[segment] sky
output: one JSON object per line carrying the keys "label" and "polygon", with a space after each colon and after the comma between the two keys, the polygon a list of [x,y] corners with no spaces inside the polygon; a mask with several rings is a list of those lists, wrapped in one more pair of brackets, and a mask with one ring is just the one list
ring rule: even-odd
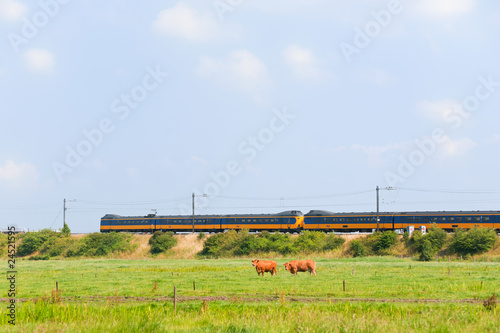
{"label": "sky", "polygon": [[98,232],[100,218],[108,213],[130,216],[192,214],[193,192],[197,214],[276,213],[281,211],[322,209],[337,212],[376,211],[376,186],[380,187],[380,211],[498,210],[500,201],[500,127],[500,4],[493,1],[465,0],[265,0],[97,1],[42,0],[36,1],[0,0],[0,229],[12,224],[31,230],[63,227],[63,199],[67,199],[66,221],[73,233]]}

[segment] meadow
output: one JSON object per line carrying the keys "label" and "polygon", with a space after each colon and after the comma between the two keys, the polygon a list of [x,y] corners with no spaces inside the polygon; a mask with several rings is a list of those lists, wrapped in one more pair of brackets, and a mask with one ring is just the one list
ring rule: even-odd
{"label": "meadow", "polygon": [[[318,276],[301,273],[294,277],[281,266],[288,259],[278,259],[279,270],[277,276],[258,276],[249,259],[149,259],[137,260],[107,259],[30,261],[17,260],[17,301],[16,326],[9,325],[6,313],[8,285],[6,279],[1,282],[0,296],[4,305],[0,310],[0,329],[11,331],[127,331],[232,332],[345,331],[374,332],[378,331],[455,332],[466,330],[474,332],[499,332],[500,319],[498,306],[490,310],[483,306],[483,301],[494,294],[500,295],[500,262],[455,261],[423,262],[391,257],[332,259],[316,258]],[[173,301],[176,286],[176,308]]]}

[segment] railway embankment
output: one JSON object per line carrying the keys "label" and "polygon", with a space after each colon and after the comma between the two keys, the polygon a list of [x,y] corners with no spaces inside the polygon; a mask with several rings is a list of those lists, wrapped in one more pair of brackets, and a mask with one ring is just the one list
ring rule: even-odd
{"label": "railway embankment", "polygon": [[[84,258],[137,259],[184,259],[207,258],[285,258],[292,257],[337,258],[382,256],[403,257],[421,261],[452,260],[500,261],[500,238],[492,231],[478,229],[447,234],[439,230],[423,235],[417,233],[411,238],[391,232],[368,234],[327,234],[320,232],[304,232],[298,235],[262,232],[258,234],[232,231],[220,234],[205,234],[201,233],[174,235],[170,233],[158,234],[154,237],[150,234],[110,233],[106,234],[97,233],[73,235],[47,230],[16,235],[17,257],[29,260],[38,260]],[[0,256],[7,257],[7,235],[0,235]]]}

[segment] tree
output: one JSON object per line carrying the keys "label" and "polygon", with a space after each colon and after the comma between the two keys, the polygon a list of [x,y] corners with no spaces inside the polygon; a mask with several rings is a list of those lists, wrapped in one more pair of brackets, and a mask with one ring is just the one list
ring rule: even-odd
{"label": "tree", "polygon": [[62,229],[61,230],[61,234],[65,237],[69,237],[71,232],[71,231],[67,224],[65,222],[64,225]]}

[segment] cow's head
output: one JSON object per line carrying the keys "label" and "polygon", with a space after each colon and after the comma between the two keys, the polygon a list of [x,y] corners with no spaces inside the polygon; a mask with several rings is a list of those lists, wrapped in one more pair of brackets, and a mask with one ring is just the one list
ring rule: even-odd
{"label": "cow's head", "polygon": [[255,268],[256,267],[259,261],[258,259],[254,259],[252,262],[252,264]]}
{"label": "cow's head", "polygon": [[285,266],[285,270],[287,270],[288,271],[290,267],[290,264],[289,263],[285,263],[284,266]]}

